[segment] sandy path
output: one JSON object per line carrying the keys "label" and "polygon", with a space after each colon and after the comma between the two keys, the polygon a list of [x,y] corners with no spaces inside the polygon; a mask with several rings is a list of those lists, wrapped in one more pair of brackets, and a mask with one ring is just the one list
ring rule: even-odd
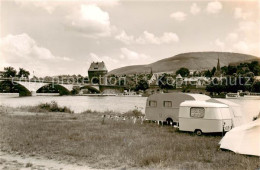
{"label": "sandy path", "polygon": [[84,167],[82,164],[82,166],[74,164],[68,164],[53,160],[50,160],[38,157],[33,157],[16,155],[3,152],[0,151],[0,169],[6,170],[10,170],[31,169],[36,169],[43,170],[47,169],[54,170],[58,170],[62,169],[67,170],[94,170],[94,169],[84,165]]}

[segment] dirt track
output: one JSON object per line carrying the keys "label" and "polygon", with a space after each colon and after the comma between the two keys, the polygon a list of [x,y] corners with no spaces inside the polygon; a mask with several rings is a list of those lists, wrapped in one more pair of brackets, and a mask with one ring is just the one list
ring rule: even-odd
{"label": "dirt track", "polygon": [[39,169],[44,170],[42,169],[58,170],[62,169],[67,170],[75,170],[73,169],[82,170],[87,170],[89,169],[94,170],[94,169],[84,165],[71,164],[67,164],[59,161],[50,160],[38,157],[17,155],[8,153],[0,152],[0,169],[6,170],[10,170],[29,169]]}

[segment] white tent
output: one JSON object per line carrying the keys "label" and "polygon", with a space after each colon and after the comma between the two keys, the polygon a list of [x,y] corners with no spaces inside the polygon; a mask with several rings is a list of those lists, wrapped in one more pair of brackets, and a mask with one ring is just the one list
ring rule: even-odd
{"label": "white tent", "polygon": [[250,155],[260,156],[260,118],[256,120],[251,122],[244,125],[233,128],[231,131],[227,132],[220,142],[220,148],[225,149],[227,149],[235,152],[236,153]]}
{"label": "white tent", "polygon": [[221,103],[228,105],[229,107],[232,118],[233,123],[233,127],[235,127],[243,125],[245,123],[242,112],[241,113],[241,109],[240,105],[237,104],[231,101],[224,99],[220,99],[214,98],[216,99],[211,99],[207,100],[208,102]]}

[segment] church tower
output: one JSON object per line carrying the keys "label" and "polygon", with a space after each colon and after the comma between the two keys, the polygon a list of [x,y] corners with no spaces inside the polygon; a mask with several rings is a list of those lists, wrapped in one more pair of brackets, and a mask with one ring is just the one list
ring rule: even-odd
{"label": "church tower", "polygon": [[221,75],[221,70],[219,58],[218,57],[218,61],[216,70],[214,76],[216,77],[220,77]]}

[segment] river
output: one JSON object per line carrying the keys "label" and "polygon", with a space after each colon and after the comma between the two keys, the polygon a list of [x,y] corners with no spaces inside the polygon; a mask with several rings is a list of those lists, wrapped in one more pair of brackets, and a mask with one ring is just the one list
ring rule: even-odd
{"label": "river", "polygon": [[[44,103],[48,102],[55,101],[61,106],[66,106],[73,110],[75,113],[79,113],[89,109],[94,111],[112,111],[119,112],[123,113],[136,108],[141,110],[144,114],[146,101],[147,97],[128,97],[120,96],[122,97],[116,96],[46,96],[24,97],[4,96],[0,96],[0,105],[8,106],[13,107],[26,106],[30,105],[31,107],[40,103]],[[242,113],[244,114],[245,120],[246,122],[251,121],[253,117],[259,114],[260,110],[260,100],[252,100],[230,99],[225,99],[236,103],[240,105]]]}
{"label": "river", "polygon": [[136,108],[144,112],[145,109],[146,97],[135,97],[113,96],[44,96],[22,97],[0,96],[0,105],[11,106],[9,107],[29,106],[27,105],[32,106],[36,105],[40,103],[44,103],[48,102],[55,101],[61,106],[66,106],[73,110],[75,113],[79,113],[89,109],[93,111],[112,111],[119,112],[123,113]]}

